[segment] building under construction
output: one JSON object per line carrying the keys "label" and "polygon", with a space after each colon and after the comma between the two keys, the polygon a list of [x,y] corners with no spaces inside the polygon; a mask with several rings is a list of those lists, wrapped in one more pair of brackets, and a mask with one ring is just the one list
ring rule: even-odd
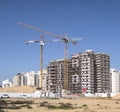
{"label": "building under construction", "polygon": [[108,55],[103,53],[95,53],[91,50],[86,50],[85,52],[79,53],[76,54],[71,56],[71,57],[68,61],[68,79],[64,79],[64,59],[50,62],[47,68],[47,90],[54,93],[62,93],[65,88],[64,81],[67,80],[68,84],[67,92],[68,91],[71,93],[105,93],[109,91],[110,91],[110,60]]}

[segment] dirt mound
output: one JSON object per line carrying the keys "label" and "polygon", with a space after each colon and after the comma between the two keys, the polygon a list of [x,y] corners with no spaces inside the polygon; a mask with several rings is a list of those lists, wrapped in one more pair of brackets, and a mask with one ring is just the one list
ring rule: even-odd
{"label": "dirt mound", "polygon": [[118,94],[114,96],[113,99],[120,99],[120,94]]}
{"label": "dirt mound", "polygon": [[4,88],[0,88],[0,92],[17,92],[30,93],[34,92],[36,89],[36,87],[22,86],[18,86],[16,87]]}

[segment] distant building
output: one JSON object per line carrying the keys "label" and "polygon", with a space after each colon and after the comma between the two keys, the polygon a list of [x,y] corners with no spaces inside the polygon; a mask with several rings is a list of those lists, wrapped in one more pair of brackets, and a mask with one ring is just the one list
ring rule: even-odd
{"label": "distant building", "polygon": [[21,86],[24,85],[24,81],[23,83],[24,80],[23,75],[25,74],[21,73],[16,74],[13,78],[13,87],[17,86]]}
{"label": "distant building", "polygon": [[36,75],[35,71],[30,71],[32,72],[27,72],[25,75],[27,79],[27,86],[36,86],[35,83],[35,75]]}
{"label": "distant building", "polygon": [[[46,90],[47,82],[47,70],[43,70],[42,83],[42,89],[45,90]],[[40,74],[40,71],[37,73]],[[40,80],[41,80],[41,79],[40,78]],[[38,84],[39,84],[39,83],[38,82]]]}
{"label": "distant building", "polygon": [[[20,73],[16,74],[13,78],[13,84],[14,88],[16,86],[32,86],[39,87],[39,81],[42,79],[39,79],[40,73],[40,71],[37,72],[33,71],[29,71],[31,72],[24,73]],[[42,84],[44,89],[46,89],[46,70],[43,70],[43,76],[42,80],[43,84]]]}
{"label": "distant building", "polygon": [[2,81],[2,88],[5,88],[12,87],[12,81],[11,83],[10,79],[5,79],[7,80]]}
{"label": "distant building", "polygon": [[[72,55],[68,62],[68,90],[72,93],[105,93],[110,91],[110,79],[111,81],[110,74],[110,60],[108,55],[103,53],[95,53],[91,50],[86,50],[85,52],[74,54],[76,55]],[[47,81],[47,90],[55,93],[56,92],[62,92],[62,89],[64,89],[64,84],[63,82],[65,81],[64,76],[64,60],[58,60],[50,62],[47,68],[47,76],[48,74]]]}
{"label": "distant building", "polygon": [[120,92],[120,71],[117,70],[113,68],[110,69],[111,76],[111,80],[112,84],[111,82],[112,89],[112,92],[115,93]]}

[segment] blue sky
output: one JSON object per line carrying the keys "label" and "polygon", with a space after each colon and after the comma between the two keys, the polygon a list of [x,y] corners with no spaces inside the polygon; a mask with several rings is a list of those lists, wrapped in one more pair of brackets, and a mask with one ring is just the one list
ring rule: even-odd
{"label": "blue sky", "polygon": [[[69,56],[75,53],[84,51],[87,49],[91,49],[97,52],[103,52],[110,55],[111,61],[111,67],[115,68],[120,70],[120,49],[119,51],[120,46],[119,42],[120,42],[120,0],[0,0],[0,81],[7,78],[12,78],[16,73],[23,72],[27,72],[33,70],[38,71],[40,67],[40,49],[39,44],[33,44],[25,45],[23,41],[30,40],[38,40],[41,35],[43,35],[45,40],[54,40],[54,38],[44,34],[24,27],[17,23],[21,21],[34,26],[48,31],[59,35],[63,35],[67,32],[68,37],[76,38],[81,37],[88,39],[82,41],[78,41],[78,44],[75,46],[69,44]],[[44,47],[44,67],[48,66],[49,61],[61,58],[63,58],[64,54],[63,48],[63,43],[54,42],[52,43],[46,43]]]}

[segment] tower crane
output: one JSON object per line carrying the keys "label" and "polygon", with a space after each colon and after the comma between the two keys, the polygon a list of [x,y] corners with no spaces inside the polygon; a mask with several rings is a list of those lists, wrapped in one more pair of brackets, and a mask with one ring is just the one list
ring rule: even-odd
{"label": "tower crane", "polygon": [[57,35],[55,34],[44,30],[33,26],[22,22],[17,23],[25,27],[36,31],[41,32],[50,36],[56,38],[60,40],[64,43],[64,77],[63,75],[64,79],[64,80],[63,84],[64,82],[63,86],[65,90],[66,93],[68,89],[68,43],[76,44],[77,43],[77,40],[84,40],[83,39],[85,38],[76,38],[78,39],[76,40],[74,40],[72,39],[68,37],[67,37],[66,33],[64,36]]}
{"label": "tower crane", "polygon": [[43,84],[42,86],[43,82],[43,77],[42,79],[43,75],[43,48],[46,42],[55,42],[58,40],[43,40],[43,36],[42,35],[40,40],[33,40],[25,41],[25,44],[35,43],[39,43],[40,45],[40,72],[39,76],[40,74],[39,79],[39,83],[38,87],[39,89],[43,89]]}

